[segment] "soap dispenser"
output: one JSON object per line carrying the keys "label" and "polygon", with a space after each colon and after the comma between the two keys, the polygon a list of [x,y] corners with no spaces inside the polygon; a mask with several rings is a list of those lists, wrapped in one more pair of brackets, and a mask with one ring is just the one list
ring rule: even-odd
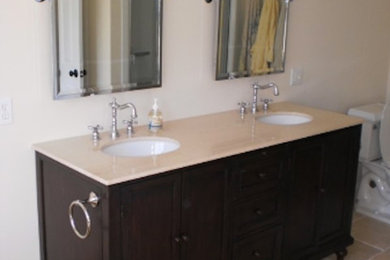
{"label": "soap dispenser", "polygon": [[148,116],[149,124],[149,129],[152,131],[156,131],[162,128],[163,122],[162,114],[158,106],[157,101],[158,101],[157,98],[154,98],[154,102],[152,108],[149,113]]}

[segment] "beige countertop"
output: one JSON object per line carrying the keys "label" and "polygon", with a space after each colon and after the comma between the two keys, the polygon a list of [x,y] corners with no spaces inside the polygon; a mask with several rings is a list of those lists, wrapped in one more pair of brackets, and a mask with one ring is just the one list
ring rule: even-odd
{"label": "beige countertop", "polygon": [[117,157],[108,155],[102,152],[101,148],[113,143],[129,140],[124,129],[120,131],[121,135],[119,139],[112,141],[108,132],[101,133],[102,140],[94,144],[90,135],[81,136],[41,143],[33,145],[33,149],[105,185],[111,185],[197,164],[283,143],[356,125],[361,124],[363,120],[338,113],[306,107],[286,102],[271,104],[269,113],[281,111],[305,113],[313,117],[312,121],[304,124],[287,126],[265,124],[255,120],[264,113],[260,112],[255,115],[249,113],[241,120],[238,110],[231,111],[165,122],[163,128],[156,134],[149,132],[146,126],[136,127],[134,137],[153,136],[169,137],[179,141],[181,145],[179,149],[171,153],[150,157]]}

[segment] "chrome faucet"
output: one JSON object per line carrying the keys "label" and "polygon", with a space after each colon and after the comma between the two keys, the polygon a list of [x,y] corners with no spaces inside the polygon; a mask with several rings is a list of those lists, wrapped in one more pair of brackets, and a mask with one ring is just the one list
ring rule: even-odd
{"label": "chrome faucet", "polygon": [[136,121],[137,117],[137,111],[135,105],[131,103],[127,103],[123,105],[126,106],[132,109],[131,115],[129,120],[123,120],[123,123],[127,125],[127,134],[128,136],[132,136],[134,133],[134,124],[135,124],[138,122]]}
{"label": "chrome faucet", "polygon": [[130,118],[131,119],[125,122],[128,124],[128,135],[129,133],[129,128],[132,135],[133,132],[134,134],[133,123],[135,123],[135,119],[137,118],[137,114],[136,107],[131,103],[126,103],[122,105],[121,105],[117,103],[115,98],[113,98],[113,100],[109,105],[111,106],[112,112],[112,118],[111,137],[113,139],[115,139],[119,137],[119,132],[117,126],[117,115],[118,109],[121,110],[128,108],[131,108],[132,110]]}
{"label": "chrome faucet", "polygon": [[[259,89],[262,90],[270,88],[274,88],[274,96],[278,96],[279,95],[279,91],[278,86],[274,83],[269,83],[265,85],[261,85],[257,83],[253,83],[255,84],[252,84],[253,90],[253,95],[252,110],[252,114],[255,114],[258,110],[257,105],[258,107],[258,91]],[[263,108],[265,111],[268,110],[269,105],[270,99],[264,99],[264,104]]]}

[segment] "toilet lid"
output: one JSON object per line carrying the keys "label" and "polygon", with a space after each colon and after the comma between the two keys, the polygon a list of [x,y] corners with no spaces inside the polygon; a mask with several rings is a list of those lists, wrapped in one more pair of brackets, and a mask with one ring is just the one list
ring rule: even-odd
{"label": "toilet lid", "polygon": [[383,111],[382,116],[380,131],[380,143],[382,158],[387,167],[390,167],[390,103],[386,104]]}

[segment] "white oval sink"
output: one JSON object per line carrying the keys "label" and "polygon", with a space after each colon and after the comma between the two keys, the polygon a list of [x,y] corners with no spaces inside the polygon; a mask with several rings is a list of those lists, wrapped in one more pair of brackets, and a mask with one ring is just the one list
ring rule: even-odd
{"label": "white oval sink", "polygon": [[311,122],[313,119],[313,117],[309,115],[303,113],[289,112],[278,112],[270,114],[261,116],[258,119],[260,122],[268,124],[281,125],[295,125],[307,123]]}
{"label": "white oval sink", "polygon": [[143,157],[154,156],[163,154],[175,151],[180,147],[180,143],[173,139],[161,137],[135,137],[137,138],[132,138],[127,141],[107,146],[101,149],[105,153],[113,156],[132,157]]}

